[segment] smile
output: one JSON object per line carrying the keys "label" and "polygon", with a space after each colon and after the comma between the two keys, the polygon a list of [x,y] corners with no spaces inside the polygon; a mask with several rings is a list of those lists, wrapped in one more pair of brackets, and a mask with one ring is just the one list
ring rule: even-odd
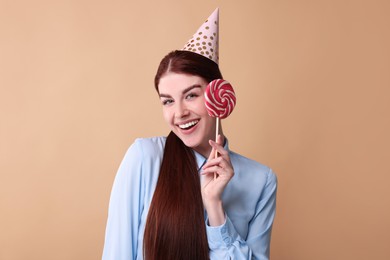
{"label": "smile", "polygon": [[199,121],[200,120],[196,120],[183,124],[179,124],[178,126],[182,129],[188,129],[192,127],[198,123]]}

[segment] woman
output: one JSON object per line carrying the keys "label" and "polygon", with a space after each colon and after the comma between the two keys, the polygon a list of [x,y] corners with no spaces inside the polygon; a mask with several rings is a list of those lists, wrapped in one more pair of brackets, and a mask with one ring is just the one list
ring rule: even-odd
{"label": "woman", "polygon": [[[127,152],[121,164],[116,177],[111,195],[103,259],[197,259],[269,259],[269,253],[271,230],[275,212],[276,190],[276,177],[269,168],[229,150],[228,143],[221,130],[217,142],[212,142],[216,127],[214,118],[208,116],[204,103],[204,92],[208,83],[214,79],[222,78],[218,65],[211,59],[190,51],[175,51],[168,54],[161,62],[155,78],[155,86],[161,100],[164,118],[171,129],[169,136],[143,139],[137,139]],[[213,156],[216,150],[219,155],[216,159]],[[217,178],[212,177],[217,173]]]}

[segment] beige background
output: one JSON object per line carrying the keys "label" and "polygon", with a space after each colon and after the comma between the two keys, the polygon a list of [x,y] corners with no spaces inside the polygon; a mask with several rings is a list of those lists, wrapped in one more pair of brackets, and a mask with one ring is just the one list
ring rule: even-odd
{"label": "beige background", "polygon": [[233,149],[272,167],[279,177],[278,203],[271,253],[273,260],[371,259],[380,260],[390,259],[390,165],[390,116],[390,15],[390,0],[254,1],[126,1],[116,0],[20,1],[0,0],[0,250],[0,260],[43,259],[99,259],[101,255],[110,189],[118,166],[127,148],[135,138],[166,134],[168,130],[161,116],[160,105],[153,87],[153,77],[159,61],[168,51],[182,47],[216,6],[220,7],[221,68],[224,75],[235,87],[239,103],[232,115],[224,121],[224,128]]}

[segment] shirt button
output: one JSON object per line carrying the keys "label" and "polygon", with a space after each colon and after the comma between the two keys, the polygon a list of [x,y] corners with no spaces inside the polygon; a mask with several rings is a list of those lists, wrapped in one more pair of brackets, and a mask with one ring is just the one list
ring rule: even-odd
{"label": "shirt button", "polygon": [[226,227],[225,226],[221,228],[221,230],[224,234],[226,231]]}
{"label": "shirt button", "polygon": [[226,244],[229,244],[230,242],[230,238],[228,237],[226,237],[223,239]]}

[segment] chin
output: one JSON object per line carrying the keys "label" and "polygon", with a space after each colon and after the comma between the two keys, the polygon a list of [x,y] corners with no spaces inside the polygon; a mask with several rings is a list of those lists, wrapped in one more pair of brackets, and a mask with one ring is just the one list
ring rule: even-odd
{"label": "chin", "polygon": [[194,148],[198,147],[199,146],[199,142],[197,142],[193,140],[183,139],[179,137],[187,147]]}
{"label": "chin", "polygon": [[186,135],[181,133],[179,129],[179,131],[176,129],[172,129],[174,133],[178,136],[178,138],[182,140],[182,141],[186,146],[196,150],[201,147],[209,145],[208,144],[208,139],[202,134],[201,133],[205,131],[199,131],[204,129],[197,129],[198,131],[192,133],[193,134]]}
{"label": "chin", "polygon": [[180,135],[179,137],[187,147],[194,149],[195,149],[201,146],[201,142],[198,140],[194,140],[194,138],[180,138]]}

